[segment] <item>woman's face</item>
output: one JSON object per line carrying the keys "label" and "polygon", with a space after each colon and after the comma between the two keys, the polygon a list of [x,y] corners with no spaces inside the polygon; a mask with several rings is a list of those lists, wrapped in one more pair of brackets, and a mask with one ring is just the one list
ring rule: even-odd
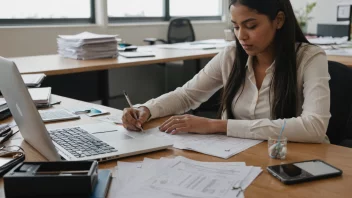
{"label": "woman's face", "polygon": [[281,26],[277,19],[271,21],[267,15],[260,14],[256,11],[249,8],[238,3],[230,6],[231,20],[234,26],[234,32],[241,45],[248,55],[252,56],[256,56],[256,55],[266,51],[271,45],[274,39],[277,29],[281,29]]}

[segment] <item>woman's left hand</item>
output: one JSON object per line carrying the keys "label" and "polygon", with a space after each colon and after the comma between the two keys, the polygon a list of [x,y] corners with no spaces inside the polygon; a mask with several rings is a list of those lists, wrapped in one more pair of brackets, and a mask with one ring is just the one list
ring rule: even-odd
{"label": "woman's left hand", "polygon": [[216,132],[213,130],[212,123],[212,119],[205,118],[191,115],[181,115],[177,116],[173,116],[163,123],[159,128],[162,131],[168,133],[175,134],[179,132],[190,132],[206,134]]}

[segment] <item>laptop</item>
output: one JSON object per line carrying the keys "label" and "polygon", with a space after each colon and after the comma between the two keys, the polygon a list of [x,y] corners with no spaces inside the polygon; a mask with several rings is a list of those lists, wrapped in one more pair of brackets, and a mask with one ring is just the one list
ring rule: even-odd
{"label": "laptop", "polygon": [[[0,89],[3,95],[25,141],[27,142],[50,161],[54,161],[67,160],[71,161],[84,160],[92,160],[105,161],[169,148],[173,144],[164,139],[160,139],[149,135],[145,135],[135,138],[128,135],[123,127],[106,123],[100,123],[48,130],[45,126],[32,99],[14,62],[0,57]],[[97,132],[97,129],[107,128],[111,128],[102,132]]]}

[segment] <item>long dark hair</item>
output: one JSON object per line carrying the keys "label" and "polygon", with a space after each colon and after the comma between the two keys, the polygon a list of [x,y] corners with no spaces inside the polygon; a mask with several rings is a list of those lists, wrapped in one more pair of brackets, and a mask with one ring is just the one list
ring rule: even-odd
{"label": "long dark hair", "polygon": [[[297,78],[296,55],[296,51],[295,46],[296,42],[301,43],[309,43],[302,32],[295,17],[292,6],[289,0],[230,0],[230,6],[238,3],[256,11],[261,14],[268,16],[270,20],[274,20],[280,10],[285,14],[285,21],[281,29],[277,30],[274,40],[275,56],[275,64],[272,82],[270,86],[274,91],[274,98],[271,111],[272,119],[287,118],[295,117],[297,109]],[[238,39],[236,37],[236,52],[234,64],[223,92],[220,107],[220,115],[226,111],[227,117],[229,119],[234,119],[231,105],[237,92],[242,88],[241,93],[243,90],[246,74],[246,65],[248,56],[240,44]]]}

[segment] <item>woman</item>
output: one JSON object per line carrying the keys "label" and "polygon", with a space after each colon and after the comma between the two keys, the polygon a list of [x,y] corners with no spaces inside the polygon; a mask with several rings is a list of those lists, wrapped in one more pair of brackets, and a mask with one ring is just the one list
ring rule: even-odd
{"label": "woman", "polygon": [[[226,48],[215,57],[191,80],[182,87],[149,101],[136,109],[125,109],[123,117],[124,126],[131,130],[138,130],[144,122],[153,118],[184,113],[191,109],[195,109],[203,102],[207,101],[217,90],[224,87],[220,110],[222,115],[220,120],[204,118],[191,115],[181,115],[173,116],[161,125],[159,130],[174,134],[180,132],[212,133],[216,132],[225,133],[229,136],[244,138],[261,139],[265,140],[269,137],[278,135],[285,119],[286,123],[284,134],[290,141],[320,143],[327,142],[326,132],[330,116],[330,104],[329,75],[326,55],[320,48],[309,44],[299,27],[289,0],[232,0],[230,8],[231,19],[236,37],[236,42]],[[134,119],[134,114],[138,116],[138,120]]]}

